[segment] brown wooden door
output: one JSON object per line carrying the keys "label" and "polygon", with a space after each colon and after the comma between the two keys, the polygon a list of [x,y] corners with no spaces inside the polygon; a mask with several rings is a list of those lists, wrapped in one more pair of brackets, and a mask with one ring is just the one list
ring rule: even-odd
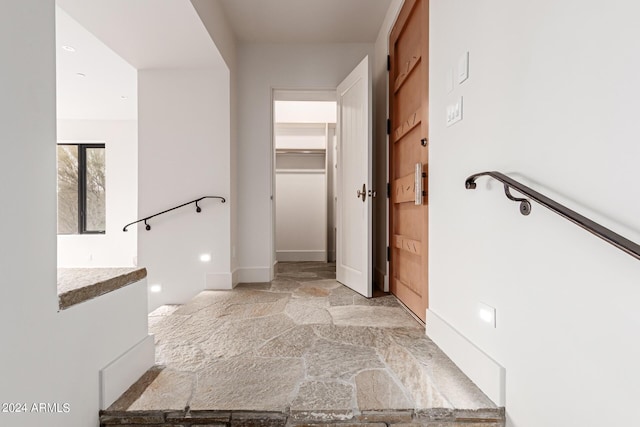
{"label": "brown wooden door", "polygon": [[[390,212],[389,216],[390,272],[390,290],[415,314],[424,321],[428,304],[428,142],[428,85],[429,69],[428,39],[429,7],[428,0],[406,0],[390,35],[389,107],[390,111],[391,131],[389,139]],[[424,191],[416,196],[416,172]]]}

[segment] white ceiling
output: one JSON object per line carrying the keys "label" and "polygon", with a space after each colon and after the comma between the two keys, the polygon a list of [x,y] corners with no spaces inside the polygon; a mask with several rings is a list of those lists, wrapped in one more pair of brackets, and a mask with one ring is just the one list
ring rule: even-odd
{"label": "white ceiling", "polygon": [[211,38],[190,1],[186,0],[55,0],[58,5],[125,60],[137,69],[158,68],[175,68],[218,67],[224,63]]}
{"label": "white ceiling", "polygon": [[[56,6],[56,50],[57,118],[65,119],[137,120],[137,70],[130,65],[85,29],[60,8]],[[75,52],[66,51],[63,46],[73,47]],[[81,77],[76,73],[82,73],[86,77]]]}
{"label": "white ceiling", "polygon": [[[224,62],[192,4],[187,0],[56,0],[56,32],[58,119],[90,119],[135,120],[137,116],[137,69],[160,68],[225,67]],[[369,43],[374,42],[391,0],[208,0],[221,2],[227,19],[240,42],[284,43]],[[73,54],[62,49],[64,45],[73,46],[76,50]],[[84,73],[86,77],[79,77],[76,73]]]}
{"label": "white ceiling", "polygon": [[392,0],[220,0],[226,15],[239,41],[257,43],[370,43],[374,42]]}

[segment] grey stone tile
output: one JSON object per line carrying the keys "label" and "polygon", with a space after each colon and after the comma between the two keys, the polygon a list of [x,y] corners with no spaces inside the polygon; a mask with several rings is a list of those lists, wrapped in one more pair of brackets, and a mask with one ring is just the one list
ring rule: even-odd
{"label": "grey stone tile", "polygon": [[271,283],[269,282],[264,282],[260,283],[238,283],[235,289],[240,290],[245,290],[249,289],[258,290],[263,290],[268,291],[271,287]]}
{"label": "grey stone tile", "polygon": [[307,377],[314,379],[334,379],[347,380],[360,371],[366,369],[383,368],[384,366],[374,349],[332,342],[322,339],[318,339],[305,357],[307,369]]}
{"label": "grey stone tile", "polygon": [[185,345],[165,344],[156,346],[156,364],[162,365],[182,371],[194,372],[202,368],[208,356],[197,346],[193,345]]}
{"label": "grey stone tile", "polygon": [[368,298],[364,297],[361,295],[354,295],[353,300],[354,305],[373,306],[397,307],[401,307],[396,298],[392,295],[387,295],[378,297]]}
{"label": "grey stone tile", "polygon": [[200,293],[187,303],[182,306],[173,313],[177,315],[191,315],[205,308],[214,304],[224,304],[229,299],[233,297],[233,291],[225,291],[207,290]]}
{"label": "grey stone tile", "polygon": [[302,301],[290,300],[284,311],[286,315],[290,317],[296,324],[304,325],[313,324],[330,324],[332,321],[332,317],[323,305],[327,303],[326,301],[315,301],[311,302],[307,301]]}
{"label": "grey stone tile", "polygon": [[190,318],[190,316],[178,315],[174,314],[169,316],[158,316],[149,318],[149,332],[155,336],[155,344],[162,343],[171,337],[175,336],[175,332],[179,327],[183,323]]}
{"label": "grey stone tile", "polygon": [[201,347],[205,353],[214,358],[223,357],[231,357],[238,356],[258,348],[263,345],[266,341],[275,337],[293,328],[295,324],[290,318],[283,314],[279,314],[262,318],[257,318],[223,322],[213,329],[209,337],[206,341],[202,342]]}
{"label": "grey stone tile", "polygon": [[403,390],[385,370],[369,370],[358,373],[355,377],[357,403],[360,411],[378,411],[391,409],[396,410],[401,410],[410,409],[414,407],[413,403],[405,394]]}
{"label": "grey stone tile", "polygon": [[451,409],[453,405],[439,391],[428,375],[422,364],[413,357],[410,352],[395,343],[392,343],[387,346],[383,347],[378,350],[385,362],[394,373],[408,391],[409,396],[413,399],[416,409],[437,408]]}
{"label": "grey stone tile", "polygon": [[160,316],[167,316],[172,314],[182,306],[183,305],[177,305],[173,304],[175,305],[163,305],[157,308],[148,315],[149,317]]}
{"label": "grey stone tile", "polygon": [[290,403],[291,396],[296,386],[302,379],[304,372],[302,359],[278,358],[254,358],[239,357],[212,362],[199,374],[194,396],[191,402],[191,409],[251,410],[260,411],[286,410]]}
{"label": "grey stone tile", "polygon": [[195,374],[185,372],[181,372],[170,368],[166,368],[160,373],[144,392],[128,409],[131,410],[164,410],[171,409],[175,410],[184,409],[187,405],[192,394],[195,378]]}
{"label": "grey stone tile", "polygon": [[254,355],[262,357],[290,357],[297,358],[301,357],[308,352],[310,348],[317,338],[311,326],[297,326],[270,340],[254,351]]}
{"label": "grey stone tile", "polygon": [[339,326],[327,324],[328,325],[314,325],[313,329],[316,334],[320,337],[330,341],[346,344],[365,347],[376,348],[380,345],[380,341],[384,339],[384,332],[380,329],[361,326]]}
{"label": "grey stone tile", "polygon": [[414,319],[401,308],[361,306],[340,306],[328,308],[333,319],[333,323],[337,325],[356,326],[368,326],[385,328],[408,327],[422,327]]}
{"label": "grey stone tile", "polygon": [[292,279],[277,278],[271,282],[270,292],[293,292],[301,286],[302,284]]}
{"label": "grey stone tile", "polygon": [[298,420],[333,421],[342,420],[347,420],[353,418],[353,408],[354,390],[352,385],[339,382],[329,381],[309,381],[301,384],[297,395],[291,404],[291,417]]}
{"label": "grey stone tile", "polygon": [[282,313],[289,299],[285,298],[270,302],[248,303],[230,304],[223,308],[219,313],[219,317],[223,318],[242,319],[271,316],[272,315]]}

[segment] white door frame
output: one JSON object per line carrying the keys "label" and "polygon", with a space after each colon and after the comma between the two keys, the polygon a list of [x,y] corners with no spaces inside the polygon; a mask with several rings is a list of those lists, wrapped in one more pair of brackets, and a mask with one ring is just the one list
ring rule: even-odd
{"label": "white door frame", "polygon": [[276,181],[275,130],[275,101],[337,101],[336,88],[318,89],[271,87],[271,103],[270,107],[271,127],[271,155],[269,161],[269,169],[271,173],[270,191],[271,207],[270,211],[271,219],[270,247],[272,248],[271,252],[270,275],[272,281],[275,277],[277,260],[276,253],[276,209],[275,204],[276,190],[275,179]]}

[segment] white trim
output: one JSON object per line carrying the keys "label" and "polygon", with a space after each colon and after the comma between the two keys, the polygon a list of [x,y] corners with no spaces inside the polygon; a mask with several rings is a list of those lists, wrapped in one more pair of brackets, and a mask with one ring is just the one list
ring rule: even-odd
{"label": "white trim", "polygon": [[272,267],[251,267],[247,268],[240,268],[237,270],[238,276],[238,283],[262,283],[271,281]]}
{"label": "white trim", "polygon": [[426,333],[469,378],[499,407],[505,407],[506,369],[488,355],[438,315],[428,308],[426,315]]}
{"label": "white trim", "polygon": [[277,256],[277,260],[281,262],[292,262],[309,261],[326,262],[327,258],[327,252],[324,250],[279,250],[276,252]]}
{"label": "white trim", "polygon": [[[379,267],[375,267],[374,272],[375,272],[374,276],[378,281],[381,277],[382,281],[383,291],[385,292],[389,292],[389,278],[387,273],[380,268]],[[379,287],[379,282],[378,285]]]}
{"label": "white trim", "polygon": [[233,289],[233,273],[206,273],[205,284],[205,289],[220,290],[228,290]]}
{"label": "white trim", "polygon": [[100,409],[106,409],[110,406],[155,363],[155,347],[153,335],[149,335],[143,339],[99,371],[100,397]]}
{"label": "white trim", "polygon": [[233,270],[231,274],[232,276],[232,288],[235,288],[239,282],[239,269],[237,268]]}

